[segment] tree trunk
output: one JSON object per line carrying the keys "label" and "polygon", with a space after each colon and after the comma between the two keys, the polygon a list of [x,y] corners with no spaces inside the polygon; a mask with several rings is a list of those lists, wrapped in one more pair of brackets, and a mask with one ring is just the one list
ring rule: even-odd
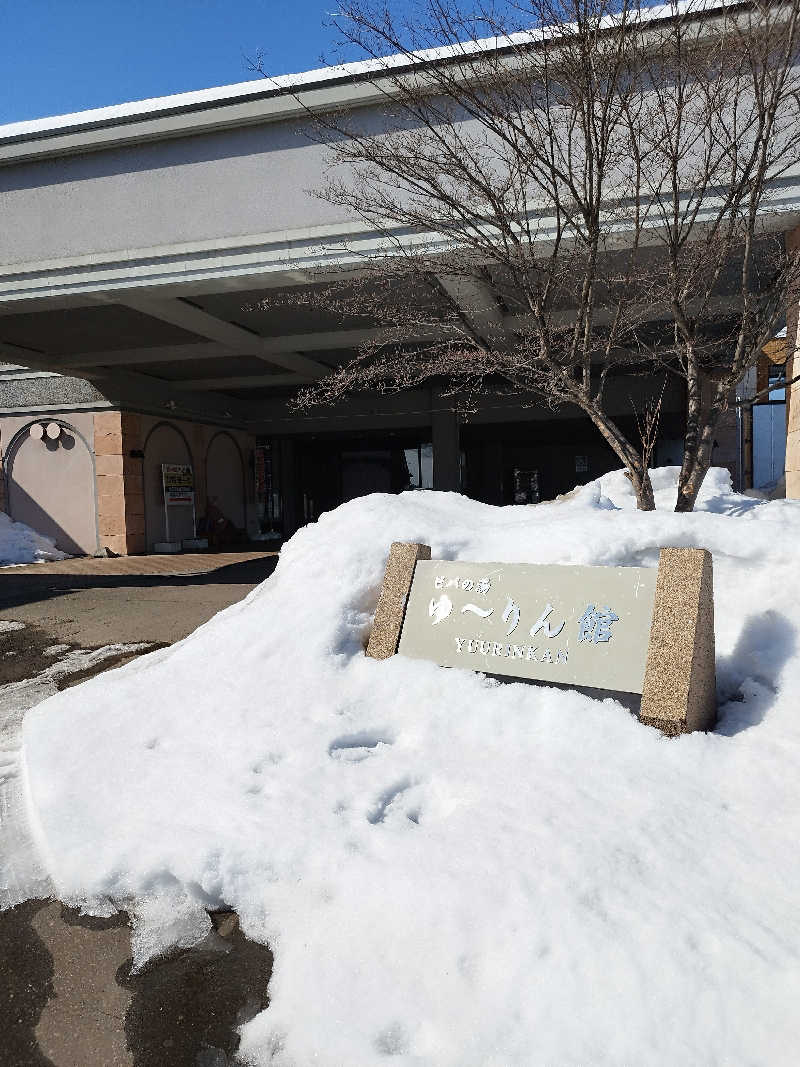
{"label": "tree trunk", "polygon": [[706,475],[711,464],[715,433],[720,417],[727,405],[726,390],[717,384],[714,388],[710,403],[706,406],[699,402],[699,398],[694,410],[690,409],[685,442],[684,456],[679,478],[675,512],[684,513],[692,511]]}
{"label": "tree trunk", "polygon": [[638,510],[655,511],[654,494],[648,470],[642,460],[642,456],[606,414],[592,405],[581,405],[596,427],[625,467],[635,492]]}
{"label": "tree trunk", "polygon": [[628,472],[635,492],[638,510],[647,511],[655,511],[655,506],[654,493],[648,469],[640,468],[634,471],[628,466]]}
{"label": "tree trunk", "polygon": [[693,511],[699,492],[711,463],[711,447],[707,451],[700,448],[698,452],[695,462],[688,471],[683,466],[679,478],[677,499],[674,512],[684,513]]}
{"label": "tree trunk", "polygon": [[683,479],[684,470],[681,471],[681,478],[679,482],[678,493],[675,508],[675,513],[685,513],[693,511],[694,505],[706,471],[698,472],[694,469]]}

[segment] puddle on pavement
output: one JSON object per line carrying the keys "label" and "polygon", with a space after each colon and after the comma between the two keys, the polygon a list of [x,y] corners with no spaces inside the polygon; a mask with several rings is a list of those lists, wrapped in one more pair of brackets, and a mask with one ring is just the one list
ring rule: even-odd
{"label": "puddle on pavement", "polygon": [[214,930],[201,944],[155,959],[132,975],[127,914],[121,912],[107,920],[88,917],[55,902],[30,901],[0,914],[0,1067],[49,1067],[68,1062],[96,1063],[98,1053],[109,1067],[234,1067],[239,1040],[237,1029],[268,1005],[267,988],[273,967],[270,950],[245,938],[232,911],[212,914]]}
{"label": "puddle on pavement", "polygon": [[43,901],[30,901],[0,913],[0,1041],[0,1064],[4,1067],[55,1067],[39,1049],[35,1030],[44,1007],[54,994],[53,979],[53,960],[42,939],[32,925],[32,920],[43,907]]}
{"label": "puddle on pavement", "polygon": [[12,629],[0,622],[0,686],[31,680],[46,672],[53,676],[53,688],[59,691],[80,683],[103,671],[118,667],[141,655],[167,646],[162,642],[147,642],[125,645],[103,646],[81,646],[74,643],[56,642],[53,636],[30,624],[12,624],[20,627]]}
{"label": "puddle on pavement", "polygon": [[212,918],[215,929],[200,945],[154,960],[135,975],[117,978],[133,992],[133,998],[125,1019],[125,1031],[136,1067],[162,1067],[166,1063],[196,1067],[226,1067],[235,1063],[235,1053],[239,1043],[237,1029],[268,1006],[267,990],[272,968],[272,956],[268,948],[245,939],[234,913],[216,913]]}
{"label": "puddle on pavement", "polygon": [[[55,643],[53,637],[34,627],[26,624],[22,628],[11,630],[5,629],[0,632],[0,685],[4,685],[19,682],[39,673],[51,665],[57,657],[46,655],[46,650],[53,647]],[[67,650],[74,649],[75,645],[68,645]]]}

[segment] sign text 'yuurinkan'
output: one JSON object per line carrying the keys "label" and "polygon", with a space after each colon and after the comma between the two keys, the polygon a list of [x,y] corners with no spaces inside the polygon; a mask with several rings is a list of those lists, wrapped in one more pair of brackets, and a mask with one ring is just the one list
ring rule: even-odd
{"label": "sign text 'yuurinkan'", "polygon": [[432,660],[444,666],[459,666],[499,675],[641,693],[656,584],[656,568],[614,568],[459,563],[421,560],[416,567],[398,650],[401,655]]}
{"label": "sign text 'yuurinkan'", "polygon": [[432,661],[442,666],[465,668],[496,676],[635,695],[640,720],[670,734],[713,728],[716,716],[715,660],[712,559],[708,551],[697,548],[661,548],[658,567],[608,567],[432,561],[428,545],[395,541],[391,548],[366,654],[384,660],[396,654]]}

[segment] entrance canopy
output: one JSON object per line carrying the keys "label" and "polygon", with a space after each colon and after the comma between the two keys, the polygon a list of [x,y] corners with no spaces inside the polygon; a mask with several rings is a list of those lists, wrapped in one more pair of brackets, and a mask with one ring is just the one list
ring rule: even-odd
{"label": "entrance canopy", "polygon": [[[379,236],[344,210],[314,196],[325,178],[326,146],[310,136],[308,112],[345,104],[361,108],[367,122],[381,95],[367,64],[354,64],[271,81],[267,80],[0,127],[0,360],[44,374],[55,372],[89,383],[71,390],[73,407],[124,406],[267,432],[291,432],[321,424],[317,415],[301,423],[287,414],[285,396],[350,358],[360,343],[378,337],[383,326],[365,316],[344,318],[290,298],[318,284],[317,272],[343,265],[378,247]],[[504,331],[513,339],[516,310],[502,303],[490,284],[469,293],[443,278],[439,289],[443,312],[459,306],[479,330]],[[800,175],[788,174],[776,190],[764,226],[787,231],[800,222]],[[399,406],[373,397],[348,407],[349,415],[368,420],[378,413],[389,418],[402,409],[404,426],[423,401],[412,397]],[[51,389],[40,386],[41,406],[54,402]],[[274,297],[266,311],[252,307],[268,294]]]}

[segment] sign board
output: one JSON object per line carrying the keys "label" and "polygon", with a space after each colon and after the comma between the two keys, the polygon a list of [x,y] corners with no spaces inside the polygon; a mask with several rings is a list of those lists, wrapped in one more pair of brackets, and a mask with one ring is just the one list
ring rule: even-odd
{"label": "sign board", "polygon": [[712,728],[716,717],[712,569],[711,555],[703,549],[661,549],[658,569],[432,561],[427,545],[396,543],[391,548],[367,654],[380,660],[396,654],[508,678],[640,695],[640,720],[671,734]]}
{"label": "sign board", "polygon": [[[171,526],[170,511],[171,507],[191,507],[191,528],[187,533],[193,538],[196,534],[195,501],[192,466],[188,465],[172,464],[161,464],[162,480],[165,508],[165,523],[166,539],[169,543],[171,536]],[[189,527],[189,517],[182,511],[185,520],[178,521],[178,527]]]}
{"label": "sign board", "polygon": [[180,505],[194,506],[193,474],[192,467],[187,465],[167,464],[162,464],[162,479],[165,504],[169,506]]}
{"label": "sign board", "polygon": [[420,561],[416,567],[398,649],[400,654],[419,659],[431,659],[443,666],[460,667],[519,678],[642,693],[655,593],[656,569],[637,568],[484,564]]}

